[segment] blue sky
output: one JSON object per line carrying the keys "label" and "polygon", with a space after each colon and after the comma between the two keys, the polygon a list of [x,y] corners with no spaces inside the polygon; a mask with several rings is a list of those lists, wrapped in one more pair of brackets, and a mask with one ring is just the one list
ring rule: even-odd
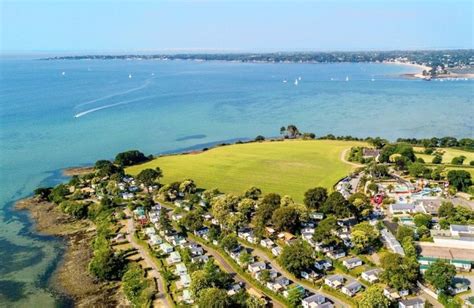
{"label": "blue sky", "polygon": [[122,52],[127,51],[149,52],[156,51],[168,52],[179,51],[281,51],[306,50],[418,49],[425,48],[473,48],[473,2],[452,0],[442,1],[413,0],[395,1],[316,1],[301,1],[296,0],[280,1],[261,0],[253,1],[198,0],[148,1],[112,1],[106,0],[84,1],[0,0],[1,10],[1,50],[5,52],[66,51],[75,52],[98,51]]}

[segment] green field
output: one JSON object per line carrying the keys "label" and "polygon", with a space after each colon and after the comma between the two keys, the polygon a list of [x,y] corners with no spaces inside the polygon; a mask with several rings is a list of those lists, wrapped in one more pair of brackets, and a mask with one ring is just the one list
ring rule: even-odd
{"label": "green field", "polygon": [[[457,149],[449,148],[440,148],[437,150],[444,152],[442,156],[442,163],[445,164],[451,164],[452,159],[459,156],[463,155],[467,158],[464,161],[463,165],[469,165],[470,161],[474,160],[474,152],[470,152]],[[422,147],[414,147],[415,153],[416,153],[416,157],[421,157],[425,162],[426,163],[431,163],[433,158],[434,158],[434,155],[420,154],[423,153],[424,148]]]}
{"label": "green field", "polygon": [[350,147],[364,145],[364,143],[348,141],[314,140],[309,141],[301,140],[287,140],[282,142],[268,142],[241,144],[219,147],[197,154],[176,155],[160,157],[144,164],[127,168],[126,173],[135,175],[145,168],[154,168],[158,166],[162,169],[164,174],[163,183],[169,183],[175,181],[181,181],[187,178],[193,179],[200,188],[218,188],[224,192],[241,193],[253,185],[262,189],[264,193],[274,192],[284,195],[291,195],[295,201],[302,201],[304,193],[307,189],[317,186],[323,186],[329,189],[341,178],[350,173],[355,167],[341,161],[341,154]]}

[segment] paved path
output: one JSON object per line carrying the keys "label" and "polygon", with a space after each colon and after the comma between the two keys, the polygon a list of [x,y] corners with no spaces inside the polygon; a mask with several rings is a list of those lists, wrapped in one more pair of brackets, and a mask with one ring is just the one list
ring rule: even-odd
{"label": "paved path", "polygon": [[325,296],[329,299],[334,303],[336,307],[347,307],[351,305],[345,303],[338,299],[324,292],[321,288],[317,288],[313,286],[309,283],[299,280],[294,279],[290,273],[279,265],[277,261],[271,258],[269,258],[267,254],[262,250],[248,245],[242,241],[239,241],[242,245],[251,249],[252,249],[252,254],[270,263],[272,267],[292,280],[303,286],[307,289],[314,293],[319,293]]}
{"label": "paved path", "polygon": [[[135,232],[135,226],[133,218],[127,219],[125,227],[127,231],[127,239],[130,243],[139,253],[148,267],[152,269],[149,274],[156,279],[159,293],[155,296],[155,300],[153,303],[153,307],[173,307],[166,296],[165,281],[161,275],[158,267],[153,259],[145,248],[137,242],[133,236]],[[128,217],[132,217],[132,216],[128,208],[124,210]]]}
{"label": "paved path", "polygon": [[[209,246],[202,243],[203,242],[197,242],[201,245],[207,250],[208,254],[212,255],[216,261],[220,264],[224,271],[234,275],[234,279],[245,284],[247,290],[248,289],[253,288],[258,293],[263,294],[257,289],[252,287],[253,283],[249,281],[244,277],[240,275],[234,271],[233,266],[222,256],[220,252]],[[279,301],[275,298],[263,293],[264,294],[272,299],[273,307],[278,308],[285,307],[285,304]]]}
{"label": "paved path", "polygon": [[346,160],[346,155],[350,148],[349,148],[342,151],[340,156],[340,160],[345,163],[351,165],[355,167],[362,167],[365,165],[357,163]]}

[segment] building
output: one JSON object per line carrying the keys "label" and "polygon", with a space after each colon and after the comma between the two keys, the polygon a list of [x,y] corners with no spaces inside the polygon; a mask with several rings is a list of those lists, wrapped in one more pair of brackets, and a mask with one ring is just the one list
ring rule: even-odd
{"label": "building", "polygon": [[180,276],[180,282],[181,286],[185,287],[186,288],[190,286],[191,284],[191,278],[189,274],[185,274]]}
{"label": "building", "polygon": [[281,247],[277,246],[276,246],[272,248],[271,251],[273,255],[278,256],[280,255],[282,251]]}
{"label": "building", "polygon": [[253,274],[255,274],[261,271],[262,270],[266,269],[266,263],[264,262],[254,262],[256,263],[249,264],[248,267],[248,271],[252,273]]}
{"label": "building", "polygon": [[379,269],[372,269],[361,273],[361,278],[368,282],[373,283],[377,282],[379,280],[379,276],[381,272],[381,270]]}
{"label": "building", "polygon": [[354,268],[362,265],[363,263],[361,259],[357,257],[355,257],[353,258],[347,259],[342,262],[345,267],[349,269],[353,269]]}
{"label": "building", "polygon": [[174,250],[172,246],[168,243],[163,243],[160,246],[160,250],[164,253],[166,253],[164,254],[170,253]]}
{"label": "building", "polygon": [[341,250],[331,250],[333,251],[329,251],[325,254],[330,258],[335,259],[339,259],[345,257],[346,255],[345,251]]}
{"label": "building", "polygon": [[404,214],[415,213],[416,211],[416,207],[414,204],[404,203],[399,203],[397,204],[390,204],[389,209],[390,213],[393,214]]}
{"label": "building", "polygon": [[386,245],[394,252],[399,254],[403,256],[405,255],[404,251],[401,245],[392,233],[386,229],[382,229],[381,232],[382,238]]}
{"label": "building", "polygon": [[322,259],[324,260],[319,260],[315,262],[314,267],[319,270],[328,270],[332,268],[332,263],[328,260],[326,260]]}
{"label": "building", "polygon": [[325,284],[331,287],[332,288],[337,288],[341,287],[344,282],[345,278],[341,275],[329,275],[331,276],[326,276],[325,281],[324,279]]}
{"label": "building", "polygon": [[272,248],[275,244],[272,240],[267,238],[268,239],[263,239],[260,241],[260,245],[266,248]]}
{"label": "building", "polygon": [[419,298],[413,298],[411,299],[403,300],[399,302],[399,308],[423,308],[425,307],[425,303],[423,299]]}
{"label": "building", "polygon": [[427,266],[426,267],[440,259],[450,263],[451,264],[455,266],[457,270],[468,271],[470,271],[472,267],[473,262],[469,260],[457,259],[446,259],[435,257],[422,256],[418,258],[418,262],[423,266]]}
{"label": "building", "polygon": [[451,236],[455,237],[470,236],[474,236],[474,225],[450,225],[450,228]]}
{"label": "building", "polygon": [[304,308],[311,308],[322,307],[321,305],[327,302],[327,301],[326,297],[318,293],[315,294],[310,296],[303,299],[301,303]]}
{"label": "building", "polygon": [[169,265],[178,263],[182,261],[181,258],[180,254],[176,251],[172,251],[174,252],[171,252],[169,257],[166,260]]}
{"label": "building", "polygon": [[175,265],[177,266],[176,267],[175,274],[179,276],[183,275],[187,273],[187,269],[184,263],[179,263]]}
{"label": "building", "polygon": [[352,297],[353,296],[358,292],[361,290],[362,286],[358,281],[354,280],[355,281],[352,281],[342,287],[341,291],[345,294]]}

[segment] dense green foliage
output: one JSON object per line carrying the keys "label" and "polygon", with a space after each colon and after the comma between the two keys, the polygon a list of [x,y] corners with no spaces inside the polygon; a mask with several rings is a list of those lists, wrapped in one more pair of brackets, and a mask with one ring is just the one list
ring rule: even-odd
{"label": "dense green foliage", "polygon": [[122,278],[122,285],[124,293],[129,301],[131,302],[133,307],[150,307],[152,297],[154,292],[151,283],[145,277],[145,273],[143,269],[136,263],[131,263],[128,267]]}
{"label": "dense green foliage", "polygon": [[419,275],[419,267],[418,263],[415,258],[409,257],[402,257],[401,255],[394,253],[388,253],[383,255],[381,259],[381,265],[384,270],[381,275],[381,277],[388,285],[397,289],[398,290],[406,290],[414,287]]}
{"label": "dense green foliage", "polygon": [[472,184],[471,174],[468,172],[464,170],[450,170],[447,175],[447,178],[451,186],[455,187],[457,190],[461,191],[466,192],[468,189]]}
{"label": "dense green foliage", "polygon": [[390,307],[390,300],[383,294],[383,290],[381,286],[377,285],[373,285],[368,288],[367,289],[362,295],[362,297],[359,302],[359,308],[386,308]]}
{"label": "dense green foliage", "polygon": [[115,164],[119,165],[124,167],[133,165],[146,162],[146,161],[150,160],[150,158],[146,156],[141,152],[137,150],[128,150],[130,151],[123,152],[116,155],[115,160]]}
{"label": "dense green foliage", "polygon": [[323,187],[318,187],[310,189],[309,190],[305,192],[304,199],[304,204],[310,209],[312,209],[319,210],[320,208],[324,203],[328,197],[327,189]]}
{"label": "dense green foliage", "polygon": [[447,292],[449,286],[451,285],[452,281],[456,274],[456,270],[455,266],[441,260],[437,260],[435,263],[430,264],[423,277],[438,291],[443,292]]}
{"label": "dense green foliage", "polygon": [[279,261],[284,268],[295,275],[299,276],[301,272],[305,270],[313,264],[315,260],[313,256],[313,250],[309,244],[302,240],[298,240],[288,245],[286,245],[283,249],[281,254],[279,258]]}

